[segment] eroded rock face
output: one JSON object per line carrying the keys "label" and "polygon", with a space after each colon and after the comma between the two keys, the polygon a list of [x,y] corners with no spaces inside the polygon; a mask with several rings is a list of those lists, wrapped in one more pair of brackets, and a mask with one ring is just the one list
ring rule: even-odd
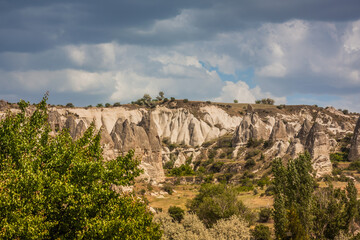
{"label": "eroded rock face", "polygon": [[[75,140],[81,137],[92,122],[96,130],[101,132],[101,143],[105,159],[110,160],[134,148],[136,154],[142,161],[141,165],[145,172],[143,177],[157,181],[161,181],[165,178],[162,164],[173,158],[175,166],[179,166],[191,157],[194,161],[201,158],[208,149],[200,147],[204,142],[213,140],[228,134],[232,134],[231,144],[235,149],[232,154],[235,159],[238,155],[238,150],[251,139],[260,139],[271,142],[270,147],[264,151],[265,157],[269,159],[276,157],[290,157],[294,158],[305,151],[309,151],[313,160],[313,164],[318,176],[331,173],[331,164],[329,160],[330,149],[335,152],[337,144],[335,139],[353,131],[355,124],[355,118],[343,115],[333,109],[320,111],[306,106],[296,111],[270,113],[249,107],[245,116],[231,116],[223,109],[212,105],[200,106],[194,110],[190,107],[180,108],[159,106],[154,109],[130,109],[125,107],[103,108],[49,108],[49,121],[53,136],[64,128],[69,129],[69,133]],[[359,119],[353,136],[349,158],[354,161],[360,157],[360,119]],[[173,149],[172,152],[162,141],[170,143],[182,144],[187,147]],[[10,110],[14,112],[19,111],[15,108]],[[6,113],[0,112],[0,118]]]}
{"label": "eroded rock face", "polygon": [[359,118],[356,125],[354,132],[353,137],[351,141],[351,145],[349,155],[349,160],[353,161],[360,160],[360,118]]}
{"label": "eroded rock face", "polygon": [[313,166],[316,172],[316,176],[321,176],[327,174],[331,174],[332,169],[332,165],[330,160],[329,153],[330,147],[328,135],[324,131],[324,127],[320,124],[316,122],[312,127],[307,138],[305,147],[307,151],[311,154],[313,161]]}
{"label": "eroded rock face", "polygon": [[[223,109],[213,106],[206,106],[199,108],[199,116],[196,116],[187,109],[180,108],[172,109],[164,107],[158,107],[153,110],[140,109],[132,110],[121,107],[115,108],[51,108],[49,112],[49,121],[53,136],[57,132],[64,128],[68,129],[71,136],[75,140],[81,137],[89,126],[93,122],[97,131],[100,131],[101,137],[101,145],[103,149],[104,159],[109,160],[132,149],[136,150],[134,154],[142,159],[141,165],[145,172],[143,177],[157,181],[164,180],[164,172],[162,166],[163,153],[162,139],[168,138],[171,143],[184,144],[190,146],[199,146],[206,141],[214,139],[233,131],[240,122],[242,118],[228,115]],[[179,159],[178,164],[184,162]]]}
{"label": "eroded rock face", "polygon": [[244,116],[244,117],[240,124],[236,129],[233,138],[232,143],[233,141],[233,146],[246,144],[251,138],[254,139],[261,139],[268,140],[270,136],[271,130],[267,125],[269,125],[268,124],[261,120],[258,115],[257,113],[249,113]]}
{"label": "eroded rock face", "polygon": [[[268,118],[267,121],[260,119],[256,113],[247,114],[238,127],[237,127],[233,137],[233,146],[246,144],[250,138],[268,140],[272,142],[272,147],[265,152],[266,155],[276,157],[282,157],[287,155],[294,159],[301,153],[307,151],[311,154],[313,161],[313,167],[317,172],[317,176],[321,176],[327,174],[331,174],[332,169],[332,165],[329,158],[330,148],[335,148],[330,143],[329,137],[327,132],[331,132],[329,129],[337,126],[331,117],[325,115],[318,117],[314,124],[311,124],[311,116],[305,114],[301,111],[301,116],[284,116],[280,115],[275,118]],[[341,131],[339,125],[336,130]]]}

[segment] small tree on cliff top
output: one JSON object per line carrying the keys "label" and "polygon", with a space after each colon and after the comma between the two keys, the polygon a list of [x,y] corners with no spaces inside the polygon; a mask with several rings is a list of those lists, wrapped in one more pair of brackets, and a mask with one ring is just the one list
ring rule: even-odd
{"label": "small tree on cliff top", "polygon": [[47,97],[44,97],[30,117],[25,112],[29,104],[23,101],[19,102],[20,112],[15,115],[9,113],[0,123],[0,239],[7,239],[160,239],[161,235],[158,225],[152,223],[152,216],[148,211],[144,203],[131,195],[124,195],[111,190],[113,185],[129,185],[133,183],[134,178],[140,174],[139,161],[133,158],[134,154],[131,150],[126,156],[117,158],[111,161],[105,162],[103,160],[99,134],[95,134],[93,125],[85,132],[83,137],[74,142],[67,130],[61,131],[55,138],[49,135],[50,129],[47,121],[46,104]]}

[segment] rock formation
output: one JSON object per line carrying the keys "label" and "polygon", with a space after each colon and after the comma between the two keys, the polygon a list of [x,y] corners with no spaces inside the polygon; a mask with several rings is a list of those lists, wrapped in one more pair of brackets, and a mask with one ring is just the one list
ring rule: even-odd
{"label": "rock formation", "polygon": [[[224,136],[230,139],[230,156],[237,157],[239,149],[243,148],[251,139],[267,141],[268,146],[263,152],[267,159],[275,157],[289,157],[293,158],[307,150],[312,156],[313,164],[318,176],[330,174],[332,166],[329,157],[330,152],[337,147],[337,139],[353,132],[355,125],[355,116],[348,116],[332,108],[324,109],[315,109],[308,106],[297,106],[287,111],[274,108],[270,111],[266,109],[260,110],[249,105],[241,110],[248,109],[245,115],[240,111],[227,111],[226,107],[222,108],[215,105],[198,104],[195,108],[193,104],[184,105],[174,102],[171,106],[160,106],[150,109],[128,106],[105,108],[67,108],[55,107],[49,108],[49,122],[52,136],[66,127],[74,140],[81,137],[89,126],[93,123],[96,131],[100,131],[104,157],[107,161],[119,155],[124,154],[131,149],[135,149],[135,153],[142,161],[141,166],[144,170],[143,178],[151,179],[158,182],[164,180],[163,164],[168,161],[173,161],[175,166],[183,165],[187,159],[191,158],[193,162],[202,158],[203,152],[208,151],[208,147],[215,146],[215,140]],[[356,160],[360,158],[360,119],[359,117],[351,143],[349,159]],[[1,103],[2,108],[9,109],[9,104]],[[6,113],[0,110],[0,118]],[[10,110],[15,112],[19,110],[15,108]]]}
{"label": "rock formation", "polygon": [[348,159],[352,161],[359,160],[360,160],[360,116],[359,118],[356,125],[353,136],[351,141],[351,145]]}

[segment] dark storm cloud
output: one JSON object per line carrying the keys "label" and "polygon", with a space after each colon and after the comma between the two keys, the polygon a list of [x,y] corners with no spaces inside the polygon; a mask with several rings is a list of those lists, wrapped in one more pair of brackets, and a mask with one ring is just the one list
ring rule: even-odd
{"label": "dark storm cloud", "polygon": [[[324,0],[312,1],[308,0],[288,1],[279,0],[271,1],[266,0],[242,1],[188,1],[184,0],[180,1],[159,0],[155,1],[139,1],[135,0],[121,1],[97,1],[93,0],[83,1],[12,1],[0,1],[0,51],[30,52],[47,49],[57,45],[110,42],[115,41],[122,43],[156,45],[174,44],[183,41],[201,40],[212,36],[219,32],[238,30],[255,26],[263,22],[282,22],[294,18],[307,20],[328,21],[347,21],[359,18],[360,4],[358,0],[339,1],[335,0]],[[149,30],[157,20],[172,19],[183,11],[189,11],[187,26],[174,32],[170,28],[166,31],[156,30],[148,34],[139,34],[138,30]]]}

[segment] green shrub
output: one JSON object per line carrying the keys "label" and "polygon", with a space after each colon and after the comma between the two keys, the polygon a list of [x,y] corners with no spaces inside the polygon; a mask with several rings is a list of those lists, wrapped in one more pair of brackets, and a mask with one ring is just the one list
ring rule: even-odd
{"label": "green shrub", "polygon": [[235,174],[231,173],[224,173],[226,174],[219,175],[217,178],[217,180],[221,183],[229,183],[229,182],[233,176]]}
{"label": "green shrub", "polygon": [[174,166],[174,161],[170,161],[172,160],[168,161],[164,164],[163,168],[166,169],[172,169]]}
{"label": "green shrub", "polygon": [[245,164],[244,167],[245,169],[249,169],[255,166],[256,164],[255,160],[251,158],[252,159],[248,159]]}
{"label": "green shrub", "polygon": [[185,176],[194,175],[195,173],[191,167],[192,166],[185,164],[183,164],[179,167],[177,167],[173,168],[169,171],[170,175],[175,176]]}
{"label": "green shrub", "polygon": [[255,240],[270,240],[271,238],[271,233],[269,227],[261,224],[259,226],[258,224],[252,232],[252,235],[254,239]]}
{"label": "green shrub", "polygon": [[339,162],[348,161],[348,153],[346,152],[335,152],[337,153],[332,153],[330,154],[330,158],[331,162]]}
{"label": "green shrub", "polygon": [[188,103],[189,102],[188,99],[184,99],[183,101],[184,103]]}
{"label": "green shrub", "polygon": [[163,185],[162,190],[166,192],[170,195],[172,195],[173,191],[173,187],[169,184],[164,184],[164,187]]}
{"label": "green shrub", "polygon": [[218,162],[213,163],[209,169],[209,171],[213,173],[217,173],[221,171],[222,166],[223,168],[224,162],[222,162],[218,161]]}
{"label": "green shrub", "polygon": [[105,103],[105,107],[108,107],[106,108],[111,107],[111,104],[109,103]]}
{"label": "green shrub", "polygon": [[98,107],[103,107],[103,104],[101,103],[99,103],[95,106]]}
{"label": "green shrub", "polygon": [[217,150],[215,149],[210,149],[208,152],[208,158],[210,159],[214,159],[217,154]]}
{"label": "green shrub", "polygon": [[259,140],[252,138],[250,138],[247,143],[246,145],[248,148],[252,147],[254,148],[260,146],[264,141],[263,139],[259,139]]}
{"label": "green shrub", "polygon": [[197,215],[207,226],[211,226],[217,221],[224,218],[228,218],[233,215],[239,215],[245,216],[250,212],[246,207],[241,201],[237,199],[236,191],[232,188],[223,184],[203,184],[195,198],[188,202],[187,206],[190,211],[196,213]]}
{"label": "green shrub", "polygon": [[265,223],[269,221],[271,217],[273,212],[272,209],[268,208],[262,208],[259,213],[259,222]]}
{"label": "green shrub", "polygon": [[261,151],[257,149],[247,152],[246,157],[245,155],[245,159],[249,159],[256,156],[260,153],[261,153]]}
{"label": "green shrub", "polygon": [[71,108],[76,107],[72,104],[74,103],[67,103],[66,106],[67,107]]}
{"label": "green shrub", "polygon": [[359,172],[360,172],[360,162],[359,160],[357,161],[351,162],[348,168],[350,170],[355,170]]}
{"label": "green shrub", "polygon": [[259,180],[257,181],[257,185],[261,188],[262,188],[266,185],[269,185],[270,184],[270,180],[269,177],[265,176],[264,176]]}
{"label": "green shrub", "polygon": [[168,210],[168,214],[171,216],[174,221],[181,222],[181,220],[183,220],[185,212],[184,211],[182,208],[175,206],[170,206]]}
{"label": "green shrub", "polygon": [[116,102],[112,105],[115,107],[117,107],[121,106],[120,102]]}

